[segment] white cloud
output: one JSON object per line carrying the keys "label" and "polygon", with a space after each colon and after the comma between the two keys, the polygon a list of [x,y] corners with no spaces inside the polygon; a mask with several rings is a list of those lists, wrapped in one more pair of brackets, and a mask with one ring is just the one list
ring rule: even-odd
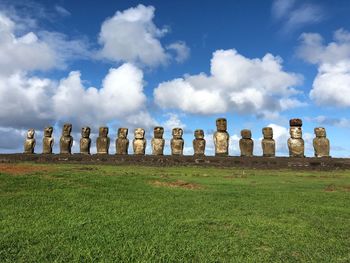
{"label": "white cloud", "polygon": [[167,113],[169,114],[165,114],[169,117],[162,125],[163,125],[165,130],[170,131],[174,128],[180,128],[184,129],[186,126],[180,119],[178,115],[173,113]]}
{"label": "white cloud", "polygon": [[175,60],[179,63],[183,62],[188,59],[188,58],[190,54],[190,50],[187,46],[183,41],[177,41],[179,42],[175,42],[167,46],[168,51],[169,50],[172,50],[176,52],[176,55]]}
{"label": "white cloud", "polygon": [[291,96],[299,93],[292,87],[301,83],[301,77],[297,74],[286,72],[282,69],[282,59],[267,53],[262,59],[250,59],[240,55],[237,51],[233,50],[219,50],[214,53],[211,62],[211,75],[207,75],[203,73],[196,75],[185,75],[184,77],[161,83],[158,86],[154,91],[154,98],[157,105],[164,109],[172,108],[181,110],[185,112],[201,114],[210,114],[223,113],[229,111],[236,111],[249,114],[253,113],[258,114],[265,113],[266,116],[286,109],[286,101],[295,103],[289,103],[288,108],[302,105],[296,98]]}
{"label": "white cloud", "polygon": [[297,51],[298,56],[308,62],[318,66],[318,73],[314,80],[312,88],[310,92],[310,97],[319,105],[325,105],[335,107],[350,107],[350,97],[343,94],[350,94],[350,33],[343,29],[338,29],[334,34],[334,41],[327,44],[328,45],[323,44],[323,39],[321,35],[314,33],[305,33],[301,35],[301,43]]}
{"label": "white cloud", "polygon": [[63,7],[59,5],[55,5],[54,7],[58,14],[64,17],[68,16],[72,15],[71,14],[68,10]]}
{"label": "white cloud", "polygon": [[[123,11],[117,11],[113,17],[107,19],[103,22],[99,36],[99,41],[102,46],[99,55],[103,58],[118,62],[123,61],[143,64],[152,67],[160,65],[166,65],[171,58],[171,55],[167,52],[159,40],[169,31],[165,28],[157,28],[153,21],[155,9],[153,6],[145,6],[140,4],[136,7],[127,9]],[[183,42],[176,42],[168,46],[177,52],[176,60],[182,62],[186,57],[189,50]]]}

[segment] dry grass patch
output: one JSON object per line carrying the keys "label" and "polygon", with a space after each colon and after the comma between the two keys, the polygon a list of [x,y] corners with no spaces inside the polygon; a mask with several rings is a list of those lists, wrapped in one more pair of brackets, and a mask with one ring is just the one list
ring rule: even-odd
{"label": "dry grass patch", "polygon": [[172,182],[167,182],[163,181],[156,180],[151,182],[151,183],[153,186],[162,187],[179,188],[187,189],[191,190],[202,189],[202,186],[198,185],[200,184],[190,183],[185,181],[179,180]]}
{"label": "dry grass patch", "polygon": [[25,164],[1,164],[0,162],[0,173],[4,173],[16,176],[30,174],[38,172],[48,172],[53,170],[52,168],[41,166],[37,166]]}

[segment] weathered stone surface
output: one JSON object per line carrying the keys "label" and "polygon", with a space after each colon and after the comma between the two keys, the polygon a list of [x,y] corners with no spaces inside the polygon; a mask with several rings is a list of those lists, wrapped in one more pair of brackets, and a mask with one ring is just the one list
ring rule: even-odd
{"label": "weathered stone surface", "polygon": [[204,131],[200,129],[196,129],[194,133],[195,140],[194,138],[193,143],[194,155],[199,156],[204,156],[205,154],[205,150],[206,142],[204,138]]}
{"label": "weathered stone surface", "polygon": [[52,136],[53,131],[53,127],[47,127],[44,129],[43,146],[43,154],[52,154],[52,150],[54,142],[54,138]]}
{"label": "weathered stone surface", "polygon": [[316,136],[317,137],[313,139],[313,144],[315,155],[315,157],[330,157],[330,145],[329,140],[330,139],[326,138],[326,132],[325,128],[321,127],[318,127],[314,129],[314,132]]}
{"label": "weathered stone surface", "polygon": [[81,131],[81,136],[82,136],[80,140],[80,153],[83,154],[90,154],[91,140],[89,136],[91,131],[90,127],[83,127]]}
{"label": "weathered stone surface", "polygon": [[118,136],[116,140],[116,154],[119,155],[127,155],[128,153],[129,143],[129,139],[127,138],[128,132],[128,128],[119,128],[118,131]]}
{"label": "weathered stone surface", "polygon": [[36,141],[34,137],[35,135],[35,130],[33,129],[29,129],[27,133],[26,139],[24,145],[24,153],[31,154],[35,153],[34,152],[34,150],[36,143]]}
{"label": "weathered stone surface", "polygon": [[71,148],[73,144],[73,138],[71,135],[72,128],[72,124],[67,123],[65,124],[64,125],[62,131],[62,135],[60,139],[60,153],[63,154],[71,154]]}
{"label": "weathered stone surface", "polygon": [[141,128],[136,128],[134,131],[134,135],[135,137],[133,141],[133,146],[134,154],[139,155],[145,155],[146,143],[146,139],[144,138],[145,134],[145,130]]}
{"label": "weathered stone surface", "polygon": [[242,131],[241,129],[241,134],[242,138],[240,139],[239,144],[241,155],[242,156],[246,156],[250,157],[253,156],[253,149],[254,143],[252,139],[251,138],[251,131],[247,129],[243,129]]}
{"label": "weathered stone surface", "polygon": [[275,157],[275,141],[273,138],[273,129],[270,127],[265,127],[262,129],[263,137],[264,137],[261,143],[264,157]]}
{"label": "weathered stone surface", "polygon": [[163,139],[164,129],[163,127],[155,127],[154,130],[154,139],[153,137],[151,142],[152,148],[152,154],[155,155],[163,155],[165,140]]}
{"label": "weathered stone surface", "polygon": [[109,128],[107,127],[100,127],[99,130],[99,135],[96,140],[97,155],[98,154],[108,154],[109,150],[110,143],[110,139],[108,136]]}
{"label": "weathered stone surface", "polygon": [[300,119],[293,119],[289,121],[292,126],[290,128],[290,136],[291,136],[288,140],[289,156],[292,157],[305,157],[304,154],[304,141],[302,138],[302,127],[301,129],[302,124],[302,120]]}
{"label": "weathered stone surface", "polygon": [[181,128],[175,128],[172,130],[172,134],[173,138],[171,140],[171,151],[172,155],[183,155],[184,140],[182,139],[183,131]]}
{"label": "weathered stone surface", "polygon": [[215,155],[218,156],[226,156],[228,155],[229,143],[229,135],[227,131],[227,120],[224,118],[217,118],[216,123],[217,130],[214,134],[213,137],[215,148]]}

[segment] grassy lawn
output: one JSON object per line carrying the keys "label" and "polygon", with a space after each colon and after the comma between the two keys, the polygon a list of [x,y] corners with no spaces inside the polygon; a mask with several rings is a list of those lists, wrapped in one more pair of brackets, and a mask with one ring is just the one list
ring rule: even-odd
{"label": "grassy lawn", "polygon": [[113,166],[8,164],[0,164],[0,262],[134,262],[189,262],[350,262],[350,171],[318,172],[274,171],[183,167],[165,168]]}

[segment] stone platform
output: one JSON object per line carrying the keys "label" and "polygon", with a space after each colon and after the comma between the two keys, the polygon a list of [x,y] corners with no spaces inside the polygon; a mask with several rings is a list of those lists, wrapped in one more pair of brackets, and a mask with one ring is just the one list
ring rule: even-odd
{"label": "stone platform", "polygon": [[312,158],[308,157],[304,158],[276,157],[242,157],[234,156],[222,157],[206,156],[202,157],[190,156],[173,156],[131,155],[88,155],[74,154],[70,155],[54,154],[0,154],[0,163],[12,163],[25,162],[62,164],[66,163],[73,164],[98,164],[121,165],[138,165],[163,167],[176,166],[193,166],[216,167],[234,167],[254,169],[284,169],[307,170],[323,170],[350,169],[350,158]]}

